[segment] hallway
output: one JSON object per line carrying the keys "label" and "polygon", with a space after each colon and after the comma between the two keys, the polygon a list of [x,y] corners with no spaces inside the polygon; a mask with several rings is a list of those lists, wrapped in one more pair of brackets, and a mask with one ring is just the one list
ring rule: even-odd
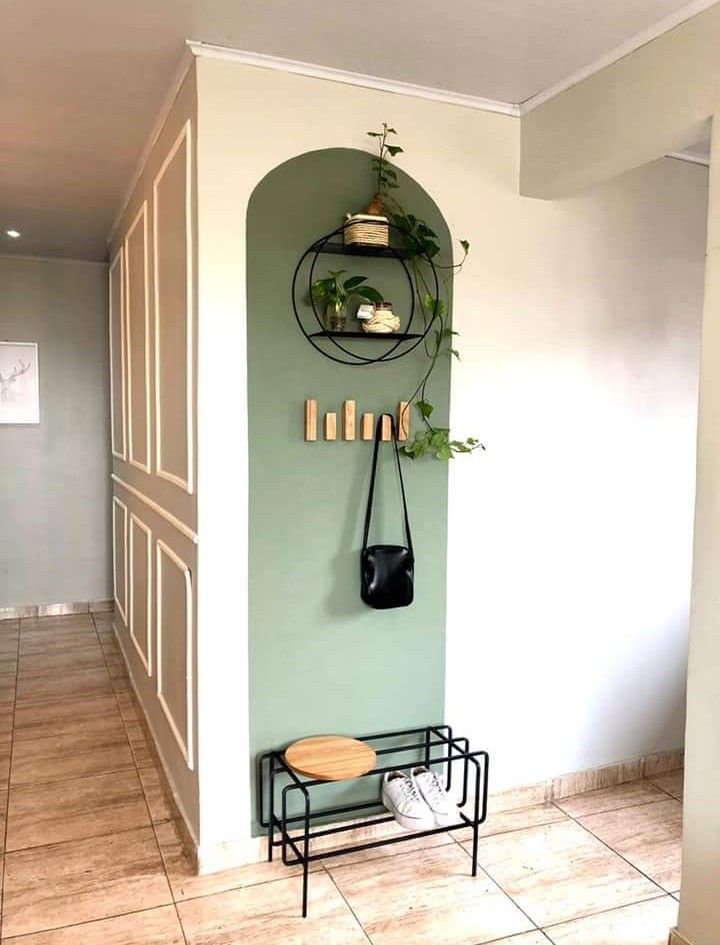
{"label": "hallway", "polygon": [[445,942],[454,945],[500,942],[511,945],[665,945],[668,928],[675,924],[679,881],[682,772],[677,771],[548,804],[521,792],[492,809],[480,854],[484,873],[472,881],[462,833],[426,838],[421,854],[417,844],[389,847],[390,855],[362,853],[325,861],[311,883],[310,918],[298,918],[300,884],[283,865],[262,863],[206,877],[195,877],[183,853],[152,747],[147,740],[113,632],[111,614],[97,614],[0,622],[0,712],[2,744],[4,855],[2,941],[27,945],[275,945],[343,945]]}

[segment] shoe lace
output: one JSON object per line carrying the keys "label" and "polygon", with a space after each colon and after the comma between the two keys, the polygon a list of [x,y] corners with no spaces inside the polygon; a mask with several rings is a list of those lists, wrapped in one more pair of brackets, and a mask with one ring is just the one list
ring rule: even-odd
{"label": "shoe lace", "polygon": [[436,773],[432,771],[428,771],[424,788],[430,796],[433,801],[443,801],[447,799],[446,793]]}
{"label": "shoe lace", "polygon": [[401,783],[401,788],[403,799],[414,802],[421,802],[421,797],[414,783],[409,778],[403,780]]}

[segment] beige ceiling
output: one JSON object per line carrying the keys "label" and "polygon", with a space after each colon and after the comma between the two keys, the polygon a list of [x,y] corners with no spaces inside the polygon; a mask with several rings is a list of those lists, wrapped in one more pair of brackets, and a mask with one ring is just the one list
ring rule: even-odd
{"label": "beige ceiling", "polygon": [[[107,232],[182,55],[184,39],[189,38],[512,103],[521,102],[559,82],[688,3],[682,0],[317,0],[0,0],[0,33],[3,43],[0,77],[0,251],[104,259]],[[3,234],[11,226],[23,232],[22,239],[12,241]]]}

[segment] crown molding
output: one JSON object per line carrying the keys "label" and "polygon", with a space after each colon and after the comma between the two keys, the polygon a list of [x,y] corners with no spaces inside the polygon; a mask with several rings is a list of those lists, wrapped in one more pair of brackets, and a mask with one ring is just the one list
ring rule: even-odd
{"label": "crown molding", "polygon": [[193,56],[228,60],[250,66],[300,75],[407,96],[489,112],[518,117],[521,109],[514,104],[488,99],[473,95],[413,84],[310,63],[195,41],[187,39],[186,43]]}
{"label": "crown molding", "polygon": [[685,151],[669,153],[666,157],[706,167],[710,167],[710,159],[705,155]]}
{"label": "crown molding", "polygon": [[0,259],[6,259],[69,264],[75,264],[95,266],[99,266],[107,268],[109,262],[101,260],[93,260],[73,257],[55,256],[0,252]]}
{"label": "crown molding", "polygon": [[693,0],[657,22],[650,27],[636,34],[604,55],[519,104],[518,108],[521,116],[531,111],[563,92],[580,83],[594,74],[601,71],[699,14],[716,4],[719,0]]}
{"label": "crown molding", "polygon": [[106,238],[108,245],[112,243],[112,239],[122,217],[126,210],[138,181],[144,169],[152,149],[156,142],[165,123],[182,84],[194,62],[194,58],[187,46],[183,47],[181,58],[167,92],[143,147],[115,217]]}

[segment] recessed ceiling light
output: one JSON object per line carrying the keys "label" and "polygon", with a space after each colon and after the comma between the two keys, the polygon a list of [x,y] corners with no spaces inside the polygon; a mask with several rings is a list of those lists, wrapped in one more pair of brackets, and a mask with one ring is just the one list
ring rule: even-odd
{"label": "recessed ceiling light", "polygon": [[16,239],[20,237],[21,235],[20,231],[12,228],[5,231],[7,236],[11,238]]}

